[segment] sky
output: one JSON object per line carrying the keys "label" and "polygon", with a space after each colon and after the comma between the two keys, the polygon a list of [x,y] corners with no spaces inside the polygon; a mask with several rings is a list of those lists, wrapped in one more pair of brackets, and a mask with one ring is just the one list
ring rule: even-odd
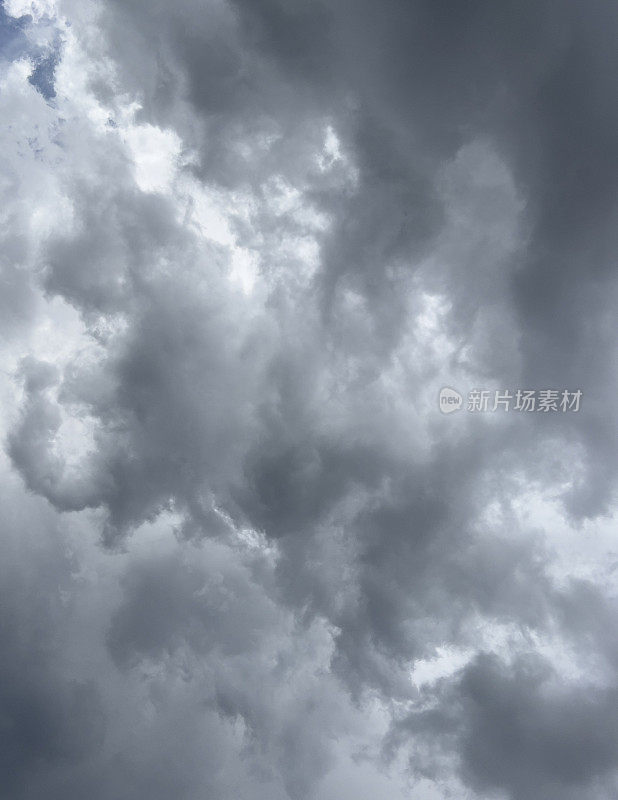
{"label": "sky", "polygon": [[0,20],[0,800],[596,800],[618,796],[618,550],[616,522],[618,435],[616,332],[618,224],[618,6],[608,0],[175,0],[3,0]]}

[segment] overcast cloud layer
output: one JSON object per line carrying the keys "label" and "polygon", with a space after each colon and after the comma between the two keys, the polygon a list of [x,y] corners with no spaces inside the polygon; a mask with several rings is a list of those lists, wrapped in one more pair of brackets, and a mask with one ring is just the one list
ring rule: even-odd
{"label": "overcast cloud layer", "polygon": [[[618,464],[618,361],[616,354],[618,215],[618,5],[607,0],[459,0],[5,0],[0,6],[0,272],[0,434],[0,800],[405,800],[611,800],[618,795],[618,550],[615,517]],[[441,387],[583,391],[579,412],[440,413],[437,394]]]}

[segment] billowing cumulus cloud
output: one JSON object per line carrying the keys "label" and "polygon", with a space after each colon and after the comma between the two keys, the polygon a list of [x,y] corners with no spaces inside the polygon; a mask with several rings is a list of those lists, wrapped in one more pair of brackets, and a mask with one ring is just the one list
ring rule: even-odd
{"label": "billowing cumulus cloud", "polygon": [[[0,291],[2,473],[0,647],[0,798],[187,798],[297,800],[389,797],[607,800],[617,794],[618,770],[615,501],[618,470],[615,337],[617,196],[616,11],[609,3],[368,2],[79,0],[6,0],[0,12],[0,100],[2,119]],[[468,391],[495,390],[582,390],[578,411],[466,411]],[[445,385],[463,396],[463,410],[442,415],[437,396]]]}

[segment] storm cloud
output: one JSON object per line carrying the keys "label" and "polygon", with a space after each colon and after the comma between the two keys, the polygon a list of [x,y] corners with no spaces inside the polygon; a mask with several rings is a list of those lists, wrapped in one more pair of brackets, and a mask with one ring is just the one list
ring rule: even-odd
{"label": "storm cloud", "polygon": [[[604,0],[541,2],[310,0],[79,0],[5,0],[0,11],[3,206],[0,255],[1,415],[0,799],[31,800],[42,797],[316,800],[387,797],[609,800],[618,791],[618,707],[615,506],[618,470],[615,337],[618,210],[618,9]],[[582,392],[579,410],[440,412],[438,393],[446,385],[466,396],[474,389]]]}

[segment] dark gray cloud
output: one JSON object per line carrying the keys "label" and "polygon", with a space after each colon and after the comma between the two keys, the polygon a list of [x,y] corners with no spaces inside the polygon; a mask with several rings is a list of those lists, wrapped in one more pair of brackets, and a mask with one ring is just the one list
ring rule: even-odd
{"label": "dark gray cloud", "polygon": [[30,504],[20,497],[5,474],[2,521],[3,549],[1,580],[0,646],[2,650],[0,699],[1,719],[0,796],[7,798],[33,796],[26,787],[34,785],[45,786],[49,775],[58,769],[70,771],[100,751],[107,722],[96,681],[65,672],[62,653],[67,644],[67,619],[72,613],[71,601],[63,602],[63,594],[68,599],[73,563],[55,548],[54,541],[59,534],[57,520],[40,504]]}
{"label": "dark gray cloud", "polygon": [[512,798],[609,797],[615,792],[617,731],[614,710],[616,701],[615,690],[584,687],[566,687],[547,664],[535,656],[521,657],[512,665],[504,664],[494,657],[482,654],[454,680],[440,687],[444,697],[443,706],[438,710],[421,711],[398,723],[394,739],[406,729],[413,734],[428,735],[439,742],[455,739],[463,770],[474,787],[480,790],[503,790]]}
{"label": "dark gray cloud", "polygon": [[[2,238],[5,440],[16,518],[38,509],[19,556],[8,560],[3,648],[9,655],[0,700],[10,727],[3,764],[11,797],[328,798],[368,791],[403,797],[398,770],[405,758],[414,797],[502,795],[515,800],[613,796],[618,765],[611,517],[617,477],[614,343],[616,212],[616,11],[609,3],[365,2],[72,2],[30,8],[32,19],[5,23],[41,52],[62,39],[57,55],[5,65],[2,99],[13,121],[5,136],[8,224]],[[435,397],[441,385],[584,390],[580,413],[440,415]],[[20,525],[7,519],[7,544]]]}

